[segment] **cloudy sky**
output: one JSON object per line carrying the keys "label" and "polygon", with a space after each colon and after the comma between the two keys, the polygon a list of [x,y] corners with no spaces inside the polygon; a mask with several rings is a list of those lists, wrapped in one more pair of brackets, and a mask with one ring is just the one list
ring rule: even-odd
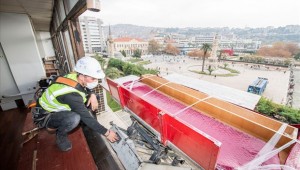
{"label": "cloudy sky", "polygon": [[251,27],[255,28],[260,27],[272,26],[276,27],[288,25],[300,25],[300,0],[101,0],[101,10],[99,13],[87,12],[84,15],[100,17],[103,21],[104,25],[125,24],[131,24],[143,26],[166,27],[225,27],[238,28]]}

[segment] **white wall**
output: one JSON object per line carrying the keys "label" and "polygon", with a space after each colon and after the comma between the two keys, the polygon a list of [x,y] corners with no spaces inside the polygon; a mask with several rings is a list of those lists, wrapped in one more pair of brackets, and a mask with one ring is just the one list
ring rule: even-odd
{"label": "white wall", "polygon": [[37,42],[41,58],[43,58],[48,57],[55,56],[54,50],[50,34],[50,32],[36,32],[36,34]]}
{"label": "white wall", "polygon": [[40,57],[43,58],[45,57],[45,53],[43,45],[40,34],[39,32],[36,32],[35,36],[36,38],[37,46],[39,50]]}
{"label": "white wall", "polygon": [[15,94],[19,93],[19,91],[13,77],[6,59],[6,57],[3,51],[2,52],[1,43],[0,45],[0,99],[1,99],[3,95],[11,94]]}
{"label": "white wall", "polygon": [[[0,13],[0,40],[5,54],[7,59],[8,65],[10,69],[15,82],[21,94],[22,93],[27,93],[33,90],[37,83],[41,78],[45,76],[45,72],[36,42],[35,35],[33,31],[31,23],[28,16],[24,14],[6,13]],[[28,96],[22,95],[23,100],[27,100]],[[27,101],[24,101],[26,105]]]}

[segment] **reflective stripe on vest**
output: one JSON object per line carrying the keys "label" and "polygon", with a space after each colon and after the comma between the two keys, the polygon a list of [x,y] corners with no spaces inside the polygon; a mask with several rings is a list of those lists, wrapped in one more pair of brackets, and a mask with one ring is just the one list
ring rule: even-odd
{"label": "reflective stripe on vest", "polygon": [[[44,109],[50,112],[69,111],[72,109],[68,106],[70,105],[60,103],[56,98],[62,95],[63,95],[75,92],[76,93],[80,94],[82,97],[84,102],[86,102],[86,94],[74,88],[67,85],[61,84],[57,84],[53,83],[55,84],[50,85],[39,99],[39,103],[42,107]],[[64,77],[72,79],[76,81],[77,81],[77,74],[69,74]]]}

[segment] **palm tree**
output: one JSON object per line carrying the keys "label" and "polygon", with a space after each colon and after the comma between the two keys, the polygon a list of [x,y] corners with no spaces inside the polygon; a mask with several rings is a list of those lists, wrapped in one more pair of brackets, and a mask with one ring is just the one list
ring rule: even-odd
{"label": "palm tree", "polygon": [[214,70],[211,66],[210,64],[208,68],[209,74],[210,76],[211,74]]}
{"label": "palm tree", "polygon": [[203,49],[204,53],[202,60],[203,58],[202,68],[202,72],[204,72],[205,59],[207,52],[212,50],[211,45],[212,44],[204,43],[201,48],[202,51]]}

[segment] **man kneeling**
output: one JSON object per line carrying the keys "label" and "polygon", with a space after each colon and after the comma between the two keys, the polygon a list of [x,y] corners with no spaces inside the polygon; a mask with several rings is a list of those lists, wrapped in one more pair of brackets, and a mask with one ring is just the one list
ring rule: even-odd
{"label": "man kneeling", "polygon": [[98,85],[98,79],[103,79],[105,76],[98,61],[96,59],[89,57],[84,57],[79,59],[74,68],[75,72],[66,75],[62,78],[66,78],[70,82],[71,86],[67,84],[55,82],[55,81],[50,85],[38,100],[37,105],[33,112],[34,116],[34,122],[41,128],[46,128],[47,130],[56,132],[56,143],[59,149],[63,151],[69,151],[72,147],[71,141],[68,138],[68,133],[78,126],[79,122],[81,121],[89,127],[99,133],[103,135],[111,142],[114,142],[119,139],[115,132],[108,130],[97,121],[88,110],[87,106],[94,110],[98,108],[97,96],[90,91]]}

